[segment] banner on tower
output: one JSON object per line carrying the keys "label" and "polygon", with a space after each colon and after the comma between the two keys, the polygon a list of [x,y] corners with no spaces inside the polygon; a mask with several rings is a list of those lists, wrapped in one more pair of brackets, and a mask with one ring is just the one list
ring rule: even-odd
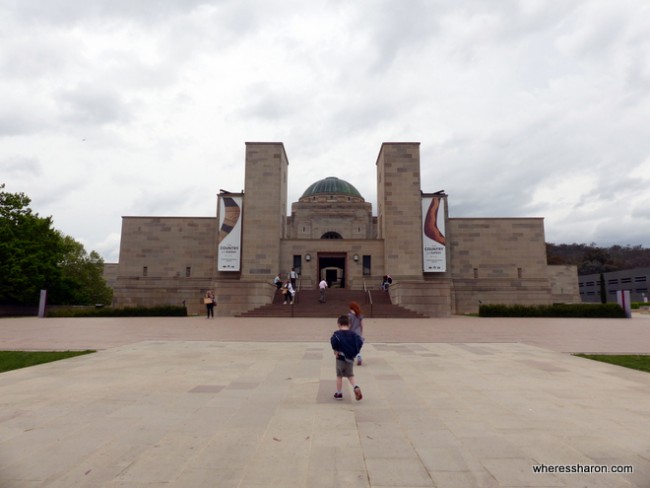
{"label": "banner on tower", "polygon": [[423,249],[423,272],[446,272],[446,249],[445,226],[445,199],[441,196],[428,196],[422,198],[422,207]]}
{"label": "banner on tower", "polygon": [[218,246],[218,260],[217,267],[218,271],[240,271],[241,253],[241,220],[242,196],[219,196],[219,223]]}

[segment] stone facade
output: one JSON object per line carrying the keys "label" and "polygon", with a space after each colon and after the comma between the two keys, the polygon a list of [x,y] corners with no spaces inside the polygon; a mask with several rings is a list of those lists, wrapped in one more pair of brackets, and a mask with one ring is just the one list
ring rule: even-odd
{"label": "stone facade", "polygon": [[455,309],[460,312],[472,312],[477,311],[479,303],[524,304],[548,304],[552,303],[551,286],[546,258],[543,219],[539,218],[450,218],[448,223],[452,268],[452,277],[455,295]]}
{"label": "stone facade", "polygon": [[123,217],[119,263],[114,288],[114,305],[125,306],[187,305],[192,307],[201,302],[202,290],[207,290],[212,286],[214,273],[214,252],[216,241],[216,218],[178,217]]}
{"label": "stone facade", "polygon": [[[244,194],[223,192],[218,197],[220,210],[225,198],[241,201],[241,241],[240,270],[218,271],[221,214],[215,218],[123,217],[120,262],[111,268],[115,306],[174,304],[185,303],[191,313],[203,313],[202,295],[209,289],[214,289],[218,300],[217,315],[234,315],[271,302],[275,291],[272,280],[278,272],[284,280],[292,267],[299,273],[299,289],[313,289],[322,278],[332,285],[353,289],[377,289],[384,274],[392,275],[391,299],[394,303],[431,316],[443,317],[455,313],[475,313],[480,303],[546,304],[558,301],[579,302],[576,267],[549,267],[546,263],[543,218],[448,218],[447,194],[425,194],[421,192],[419,143],[383,143],[376,161],[378,216],[372,216],[372,208],[351,184],[333,177],[314,183],[291,208],[291,215],[287,215],[287,181],[289,161],[282,143],[246,143]],[[423,272],[423,197],[437,195],[444,203],[445,254],[446,272]]]}
{"label": "stone facade", "polygon": [[422,229],[419,143],[384,143],[381,148],[376,164],[377,168],[379,238],[385,242],[385,271],[395,277],[406,279],[422,279]]}

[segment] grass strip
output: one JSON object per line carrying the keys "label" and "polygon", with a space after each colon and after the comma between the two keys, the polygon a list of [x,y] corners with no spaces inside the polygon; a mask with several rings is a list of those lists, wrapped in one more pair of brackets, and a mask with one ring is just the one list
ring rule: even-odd
{"label": "grass strip", "polygon": [[595,354],[574,354],[576,356],[603,362],[641,371],[650,372],[650,355],[617,355]]}
{"label": "grass strip", "polygon": [[97,352],[93,350],[85,350],[83,351],[0,351],[0,373],[50,362],[92,353]]}

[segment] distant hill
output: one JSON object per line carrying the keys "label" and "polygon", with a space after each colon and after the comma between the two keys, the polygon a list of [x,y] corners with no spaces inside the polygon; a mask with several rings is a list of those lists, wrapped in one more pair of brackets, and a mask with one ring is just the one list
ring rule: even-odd
{"label": "distant hill", "polygon": [[547,243],[547,264],[554,264],[577,265],[579,275],[615,271],[643,267],[650,267],[650,249],[639,246],[622,246],[616,245],[609,247],[599,247],[594,244],[557,244]]}

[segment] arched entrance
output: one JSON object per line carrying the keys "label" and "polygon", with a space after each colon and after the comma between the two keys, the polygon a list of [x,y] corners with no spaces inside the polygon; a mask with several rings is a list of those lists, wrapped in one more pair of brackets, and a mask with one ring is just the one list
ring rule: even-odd
{"label": "arched entrance", "polygon": [[347,257],[346,253],[337,253],[332,252],[328,253],[318,253],[318,281],[325,279],[329,287],[335,287],[346,288],[346,265]]}

